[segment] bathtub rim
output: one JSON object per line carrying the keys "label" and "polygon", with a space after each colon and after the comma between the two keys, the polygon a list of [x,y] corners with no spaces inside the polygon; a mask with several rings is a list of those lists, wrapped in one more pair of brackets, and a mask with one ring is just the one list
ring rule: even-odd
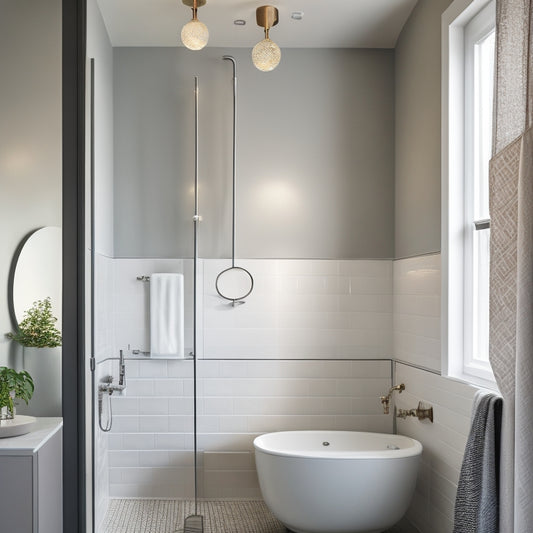
{"label": "bathtub rim", "polygon": [[[304,459],[341,460],[361,460],[377,459],[390,460],[421,456],[423,449],[422,443],[412,438],[402,435],[372,432],[333,430],[298,430],[294,431],[288,431],[270,432],[260,435],[254,439],[253,443],[255,451],[275,456]],[[291,435],[289,434],[308,435],[320,435],[320,439],[327,440],[328,436],[353,435],[364,435],[382,439],[383,441],[397,439],[408,445],[397,449],[365,450],[336,450],[327,448],[286,451],[271,447],[266,447],[263,441],[275,435]]]}

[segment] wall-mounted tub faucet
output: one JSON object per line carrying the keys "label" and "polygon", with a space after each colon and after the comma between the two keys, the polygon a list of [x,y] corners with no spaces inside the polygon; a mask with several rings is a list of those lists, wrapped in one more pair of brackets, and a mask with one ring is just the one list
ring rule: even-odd
{"label": "wall-mounted tub faucet", "polygon": [[389,414],[390,408],[390,402],[392,394],[394,391],[398,391],[400,394],[404,389],[405,391],[405,386],[402,382],[401,384],[391,387],[387,395],[385,396],[381,396],[380,399],[383,406],[384,414]]}
{"label": "wall-mounted tub faucet", "polygon": [[398,418],[405,419],[408,417],[417,417],[421,421],[425,419],[429,419],[432,424],[433,422],[433,407],[424,407],[423,402],[419,402],[418,407],[415,409],[406,410],[408,409],[398,409],[396,415]]}
{"label": "wall-mounted tub faucet", "polygon": [[[114,392],[121,392],[125,390],[126,386],[125,364],[123,350],[120,350],[119,355],[119,380],[118,384],[113,384],[113,376],[105,376],[100,382],[98,386],[98,410],[99,426],[102,431],[107,432],[111,430],[112,426],[112,412],[111,397]],[[108,417],[107,424],[104,425],[102,421],[104,395],[108,397]]]}

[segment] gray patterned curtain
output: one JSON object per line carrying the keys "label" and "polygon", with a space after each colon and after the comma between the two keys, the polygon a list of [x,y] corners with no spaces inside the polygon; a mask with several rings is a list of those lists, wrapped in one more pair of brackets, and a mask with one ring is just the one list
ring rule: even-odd
{"label": "gray patterned curtain", "polygon": [[490,348],[490,359],[504,402],[502,433],[500,507],[500,533],[531,533],[533,529],[533,127],[533,15],[532,0],[499,0],[497,8],[497,31],[494,153],[490,170],[491,245]]}

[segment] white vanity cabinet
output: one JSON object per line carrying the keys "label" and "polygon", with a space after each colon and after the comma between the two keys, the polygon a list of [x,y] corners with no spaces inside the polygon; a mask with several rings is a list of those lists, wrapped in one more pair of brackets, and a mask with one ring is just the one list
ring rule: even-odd
{"label": "white vanity cabinet", "polygon": [[0,533],[62,533],[62,418],[38,418],[31,432],[22,436],[0,439]]}

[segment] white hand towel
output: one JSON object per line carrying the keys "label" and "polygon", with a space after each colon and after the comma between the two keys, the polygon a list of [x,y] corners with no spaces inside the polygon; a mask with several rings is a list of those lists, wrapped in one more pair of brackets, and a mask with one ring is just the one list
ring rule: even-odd
{"label": "white hand towel", "polygon": [[150,319],[151,357],[161,357],[184,358],[184,279],[183,274],[173,273],[155,273],[150,276]]}

